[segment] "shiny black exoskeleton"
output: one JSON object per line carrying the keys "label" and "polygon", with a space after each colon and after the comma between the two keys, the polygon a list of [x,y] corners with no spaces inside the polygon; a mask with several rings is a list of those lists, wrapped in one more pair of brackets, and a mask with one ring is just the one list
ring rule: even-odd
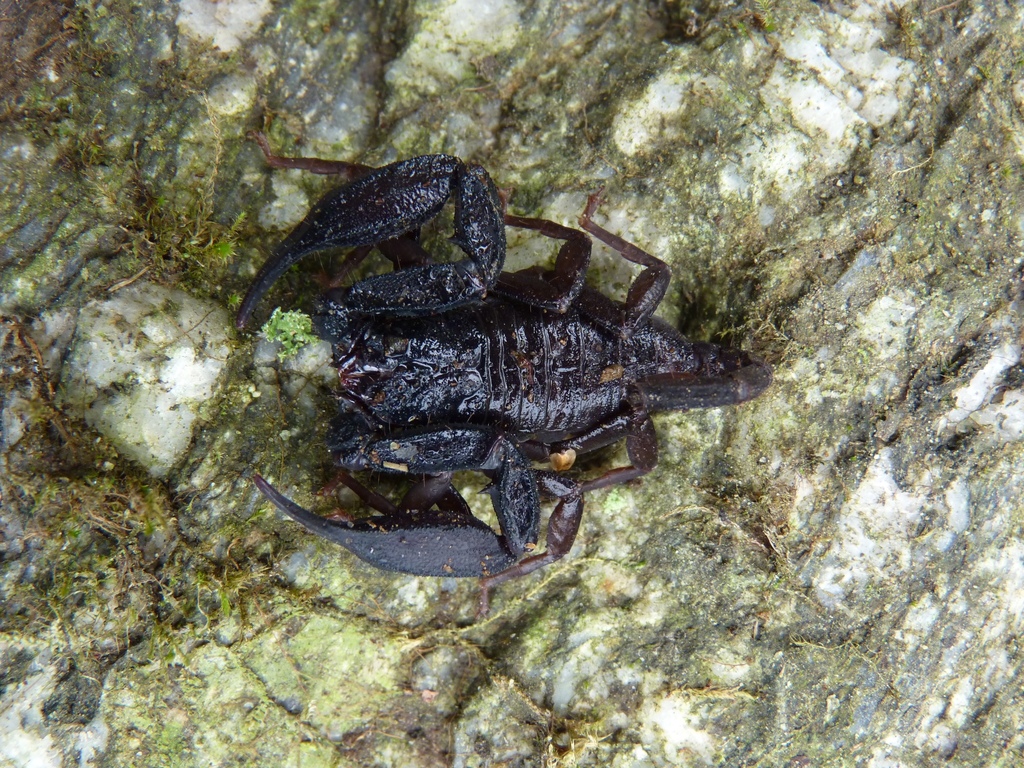
{"label": "shiny black exoskeleton", "polygon": [[[569,552],[581,522],[584,492],[633,479],[651,471],[658,458],[651,412],[732,405],[756,397],[771,383],[771,368],[750,354],[686,339],[652,315],[667,290],[671,272],[663,262],[601,228],[590,219],[599,200],[593,195],[579,221],[583,229],[643,268],[621,304],[583,285],[592,243],[585,233],[549,221],[510,216],[485,170],[443,154],[419,157],[375,169],[348,163],[273,156],[261,134],[256,136],[271,165],[347,175],[351,181],[323,198],[261,268],[238,312],[240,329],[272,282],[306,253],[328,247],[353,247],[343,272],[347,272],[375,247],[393,263],[396,270],[329,291],[319,302],[314,321],[321,336],[332,343],[341,386],[339,412],[330,429],[329,446],[339,468],[409,474],[415,483],[398,506],[341,472],[340,479],[380,515],[361,520],[319,517],[296,505],[256,474],[255,484],[287,515],[380,568],[420,575],[482,578],[481,611],[486,611],[489,587],[557,560]],[[529,229],[564,241],[552,270],[533,269],[504,274],[505,225]],[[419,228],[435,217],[450,198],[455,198],[454,241],[467,256],[459,262],[438,264],[418,245]],[[501,534],[474,517],[450,480],[457,470],[478,470],[487,475]],[[582,482],[563,473],[578,456],[624,438],[631,464]],[[532,554],[538,542],[542,495],[558,499],[548,525],[545,552]],[[551,461],[552,470],[534,469],[535,461]]]}

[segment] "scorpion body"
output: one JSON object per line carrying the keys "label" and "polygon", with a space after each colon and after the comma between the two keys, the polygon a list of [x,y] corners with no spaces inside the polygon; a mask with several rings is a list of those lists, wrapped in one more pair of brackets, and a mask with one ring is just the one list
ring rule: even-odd
{"label": "scorpion body", "polygon": [[619,410],[630,387],[653,375],[715,370],[721,351],[712,345],[688,342],[664,322],[653,320],[628,339],[619,338],[574,310],[558,315],[498,297],[481,304],[423,318],[398,318],[357,323],[341,336],[330,337],[345,397],[363,403],[379,421],[393,425],[424,425],[444,423],[475,423],[499,425],[517,439],[550,443],[570,437],[581,425],[602,422]]}
{"label": "scorpion body", "polygon": [[[283,496],[257,474],[254,480],[263,493],[292,518],[380,568],[421,575],[481,578],[481,612],[487,612],[488,588],[557,560],[570,550],[582,517],[584,492],[641,477],[657,463],[657,441],[651,413],[735,404],[757,397],[771,382],[771,368],[748,353],[688,340],[653,315],[668,286],[670,273],[665,263],[598,226],[591,218],[600,198],[592,195],[579,223],[584,230],[643,268],[621,303],[583,285],[592,243],[585,233],[545,220],[510,216],[485,170],[448,156],[425,156],[375,169],[347,163],[273,156],[261,135],[256,137],[272,165],[346,174],[353,181],[324,197],[260,270],[238,312],[238,327],[245,325],[260,297],[282,272],[312,250],[337,246],[354,247],[342,271],[348,271],[376,247],[396,269],[331,291],[319,299],[313,321],[320,335],[331,342],[339,380],[339,410],[329,429],[328,443],[343,482],[379,514],[371,519],[320,518]],[[505,226],[521,227],[563,241],[553,268],[504,273]],[[419,245],[419,228],[435,217],[449,198],[455,198],[455,242],[467,256],[460,262],[437,264]],[[501,534],[474,517],[451,483],[452,472],[470,469],[486,474]],[[576,456],[625,438],[630,463],[583,482],[566,473]],[[413,485],[397,506],[348,475],[360,469],[410,476]],[[537,553],[542,495],[558,500],[548,523],[545,551]],[[552,470],[534,468],[537,461],[551,461]]]}

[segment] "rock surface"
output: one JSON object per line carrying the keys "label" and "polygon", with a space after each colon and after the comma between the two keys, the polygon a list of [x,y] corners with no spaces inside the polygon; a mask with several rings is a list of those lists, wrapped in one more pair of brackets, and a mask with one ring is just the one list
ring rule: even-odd
{"label": "rock surface", "polygon": [[230,349],[228,338],[228,315],[221,306],[197,300],[185,293],[146,283],[136,283],[108,299],[88,303],[79,314],[76,333],[66,363],[67,379],[63,382],[62,397],[64,412],[81,419],[110,441],[121,454],[143,465],[153,476],[164,479],[189,449],[200,408],[217,394]]}
{"label": "rock surface", "polygon": [[[1024,759],[1020,642],[1024,624],[1024,375],[1021,364],[1024,222],[1024,9],[1008,0],[921,3],[907,0],[713,0],[685,3],[416,0],[399,3],[113,2],[0,18],[45,45],[40,63],[9,68],[0,130],[0,765],[494,766],[852,765],[868,767],[1020,764]],[[589,494],[580,538],[564,562],[496,590],[489,619],[474,622],[474,584],[380,573],[304,533],[264,503],[247,479],[256,468],[293,498],[324,513],[359,502],[313,498],[331,475],[323,431],[334,406],[324,345],[281,363],[272,344],[230,330],[230,312],[270,248],[333,181],[295,171],[269,170],[245,133],[258,127],[281,152],[378,163],[429,152],[448,151],[488,167],[516,213],[572,223],[592,191],[605,187],[598,222],[668,261],[675,279],[660,313],[690,336],[751,348],[774,364],[777,380],[763,397],[737,408],[657,415],[661,464],[642,481]],[[322,263],[313,258],[280,281],[256,312],[263,323],[275,305],[309,310]],[[621,298],[635,272],[605,248],[594,249],[593,283]],[[510,269],[553,260],[553,244],[510,229]],[[478,514],[489,514],[481,476],[455,477]],[[587,475],[628,461],[621,446],[580,463]],[[139,427],[138,413],[162,414],[158,436]],[[433,232],[427,247],[445,249],[445,233]]]}

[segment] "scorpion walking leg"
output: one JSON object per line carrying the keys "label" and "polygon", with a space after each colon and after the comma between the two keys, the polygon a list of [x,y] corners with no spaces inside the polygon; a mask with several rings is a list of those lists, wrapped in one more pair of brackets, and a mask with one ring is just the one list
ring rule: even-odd
{"label": "scorpion walking leg", "polygon": [[357,496],[363,503],[384,515],[398,515],[401,510],[382,495],[368,488],[354,478],[344,470],[337,470],[337,481],[343,484]]}
{"label": "scorpion walking leg", "polygon": [[371,166],[343,161],[326,160],[318,158],[292,157],[275,155],[271,150],[268,139],[263,132],[254,130],[247,133],[248,137],[257,143],[264,155],[266,163],[273,168],[303,170],[322,175],[340,175],[351,181],[375,169]]}
{"label": "scorpion walking leg", "polygon": [[425,512],[435,505],[439,510],[448,514],[452,520],[472,518],[471,509],[451,483],[451,473],[426,476],[422,480],[411,487],[397,506],[380,494],[368,488],[343,470],[339,470],[337,480],[352,491],[368,506],[386,516],[399,517],[406,513]]}
{"label": "scorpion walking leg", "polygon": [[419,244],[419,231],[417,230],[375,245],[360,246],[349,253],[330,283],[329,288],[338,288],[342,286],[349,276],[365,259],[375,248],[393,264],[395,270],[403,269],[432,263],[432,259]]}
{"label": "scorpion walking leg", "polygon": [[[418,510],[427,509],[436,504],[440,507],[445,507],[468,511],[468,506],[451,484],[452,472],[445,472],[434,475],[425,475],[422,480],[410,487],[400,503],[400,508],[404,510]],[[453,496],[457,497],[458,501],[454,500]]]}
{"label": "scorpion walking leg", "polygon": [[[599,205],[602,192],[589,196],[584,213],[579,217],[579,223],[582,228],[615,250],[625,259],[645,267],[629,287],[625,305],[618,305],[602,296],[598,299],[596,294],[588,292],[585,297],[588,301],[583,302],[583,309],[604,325],[613,326],[627,338],[636,329],[646,324],[664,297],[671,279],[671,270],[663,261],[604,229],[592,221],[591,217]],[[616,306],[615,319],[606,316],[610,305]]]}
{"label": "scorpion walking leg", "polygon": [[559,250],[553,270],[529,269],[513,273],[502,273],[495,287],[495,291],[512,299],[561,313],[566,312],[579,296],[584,286],[592,246],[590,238],[582,232],[548,220],[505,215],[505,225],[514,227],[535,230],[548,237],[566,241]]}
{"label": "scorpion walking leg", "polygon": [[582,488],[584,492],[630,481],[648,473],[657,465],[658,451],[656,432],[648,411],[637,392],[631,392],[627,397],[627,406],[604,421],[575,437],[552,445],[552,452],[558,454],[571,449],[577,453],[586,453],[616,442],[625,436],[627,452],[631,465],[611,469],[600,476],[582,483]]}
{"label": "scorpion walking leg", "polygon": [[338,288],[344,285],[348,277],[366,258],[372,251],[374,246],[366,245],[354,249],[347,255],[339,268],[331,279],[328,288]]}
{"label": "scorpion walking leg", "polygon": [[544,494],[558,498],[558,502],[549,519],[544,552],[528,557],[498,573],[482,578],[480,584],[481,590],[477,614],[481,619],[489,612],[489,593],[491,588],[510,579],[523,576],[563,558],[570,551],[578,532],[583,512],[583,485],[563,475],[544,471],[535,473],[540,489]]}

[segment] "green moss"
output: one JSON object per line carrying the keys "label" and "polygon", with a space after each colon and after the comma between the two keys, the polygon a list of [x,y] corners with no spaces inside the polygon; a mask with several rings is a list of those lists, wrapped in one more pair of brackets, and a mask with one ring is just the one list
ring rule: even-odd
{"label": "green moss", "polygon": [[275,308],[270,318],[261,330],[262,335],[269,341],[278,342],[282,345],[277,358],[282,361],[298,353],[303,347],[315,343],[319,340],[313,331],[311,317],[299,311],[283,311],[279,308]]}
{"label": "green moss", "polygon": [[764,32],[771,33],[778,31],[778,26],[775,14],[775,4],[773,0],[756,0],[757,11],[755,13],[755,17],[758,21],[759,25]]}
{"label": "green moss", "polygon": [[188,746],[188,742],[184,726],[181,722],[177,722],[173,720],[166,720],[155,741],[155,752],[148,756],[147,764],[155,766],[163,766],[177,764]]}

